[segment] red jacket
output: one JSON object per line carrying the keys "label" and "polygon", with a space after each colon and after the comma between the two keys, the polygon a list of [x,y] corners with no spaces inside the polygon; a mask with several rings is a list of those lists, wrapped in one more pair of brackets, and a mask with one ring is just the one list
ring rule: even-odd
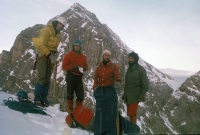
{"label": "red jacket", "polygon": [[106,64],[108,65],[104,65],[101,61],[100,64],[96,69],[95,76],[94,75],[94,80],[93,91],[98,85],[101,86],[106,86],[113,85],[114,87],[114,82],[119,75],[120,77],[119,71],[116,65],[115,64],[114,65],[111,61]]}
{"label": "red jacket", "polygon": [[80,75],[82,74],[78,74],[74,73],[73,66],[78,66],[84,68],[84,71],[87,71],[88,70],[88,66],[86,56],[81,53],[77,55],[77,54],[74,53],[74,51],[72,51],[67,54],[65,56],[63,60],[62,67],[63,70],[69,71],[76,75]]}

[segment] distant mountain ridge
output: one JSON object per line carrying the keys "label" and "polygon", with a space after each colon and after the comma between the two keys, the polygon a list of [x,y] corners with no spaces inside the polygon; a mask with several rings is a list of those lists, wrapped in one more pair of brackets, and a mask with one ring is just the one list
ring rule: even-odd
{"label": "distant mountain ridge", "polygon": [[[57,78],[56,84],[58,89],[59,103],[61,106],[60,110],[66,111],[66,106],[65,102],[66,90],[65,73],[61,67],[63,58],[65,54],[72,50],[72,43],[74,39],[81,39],[83,43],[82,53],[86,55],[88,60],[89,70],[84,73],[83,82],[84,82],[85,96],[84,105],[85,105],[94,111],[93,91],[92,89],[94,72],[97,66],[102,59],[102,51],[108,48],[111,52],[111,59],[118,67],[123,79],[122,83],[116,83],[115,85],[119,98],[119,109],[122,113],[122,115],[126,117],[126,108],[124,103],[120,97],[123,93],[125,72],[128,67],[127,59],[129,54],[132,50],[121,40],[119,36],[112,31],[107,25],[100,22],[94,13],[92,13],[78,3],[75,3],[65,12],[59,15],[58,16],[62,16],[66,18],[68,23],[65,28],[61,33],[61,41],[58,49],[59,55],[57,59],[58,63]],[[177,90],[173,88],[173,84],[175,81],[168,75],[163,73],[145,61],[140,56],[139,63],[146,69],[150,84],[149,91],[145,102],[140,104],[138,112],[138,120],[140,124],[142,134],[163,134],[186,133],[200,133],[197,127],[193,131],[183,127],[187,126],[193,129],[192,125],[198,123],[198,111],[193,111],[196,121],[191,121],[178,127],[176,124],[182,125],[180,122],[175,122],[175,119],[179,119],[179,114],[187,110],[187,107],[170,113],[178,103],[178,99],[173,96],[174,93],[179,94],[184,90],[184,92],[188,92],[192,95],[199,100],[198,96],[196,97],[195,92],[191,93],[182,86],[188,86],[193,85],[186,82]],[[37,36],[40,29],[46,26],[45,25],[37,24],[35,26],[25,29],[17,36],[13,46],[10,51],[3,51],[0,55],[0,86],[2,90],[11,93],[15,93],[20,90],[23,89],[29,92],[33,92],[37,71],[32,71],[36,51],[33,45],[31,38]],[[51,86],[49,93],[50,104],[56,104],[55,95],[53,90],[53,86]],[[189,103],[198,105],[199,103],[194,100]],[[181,98],[185,102],[190,102],[187,99]],[[199,91],[198,78],[197,80],[197,87]],[[194,117],[189,115],[188,120]],[[50,22],[57,17],[57,16],[48,21]]]}

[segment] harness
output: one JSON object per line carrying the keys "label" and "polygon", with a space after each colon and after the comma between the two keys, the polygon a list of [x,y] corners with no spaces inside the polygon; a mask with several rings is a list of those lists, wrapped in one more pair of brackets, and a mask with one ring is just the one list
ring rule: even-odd
{"label": "harness", "polygon": [[[42,54],[38,52],[36,55],[36,59],[34,65],[34,71],[36,69],[37,65],[37,64],[40,58],[41,59],[42,57],[43,60],[47,62],[47,64],[51,64],[51,62],[49,58],[45,55],[42,55]],[[54,64],[53,66],[52,64],[52,69],[55,69],[53,68],[57,69],[57,63],[55,68]],[[57,52],[55,51],[50,51],[51,54],[55,54]]]}

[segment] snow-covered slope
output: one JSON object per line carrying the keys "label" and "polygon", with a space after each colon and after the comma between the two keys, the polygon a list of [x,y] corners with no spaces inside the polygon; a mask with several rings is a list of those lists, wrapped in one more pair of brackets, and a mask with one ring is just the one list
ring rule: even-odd
{"label": "snow-covered slope", "polygon": [[[65,122],[65,117],[66,117],[68,113],[66,112],[61,112],[59,109],[59,104],[56,104],[47,108],[46,108],[45,112],[50,115],[52,116],[52,117],[44,115],[30,113],[24,114],[20,112],[12,110],[5,106],[3,100],[7,100],[10,96],[11,97],[15,100],[17,100],[16,96],[2,92],[0,92],[0,113],[1,111],[0,120],[0,127],[1,127],[0,131],[0,135],[62,135],[63,132],[65,128],[73,131],[71,135],[89,135],[88,131],[80,129],[80,128],[73,129],[68,126]],[[93,134],[92,132],[91,135]]]}

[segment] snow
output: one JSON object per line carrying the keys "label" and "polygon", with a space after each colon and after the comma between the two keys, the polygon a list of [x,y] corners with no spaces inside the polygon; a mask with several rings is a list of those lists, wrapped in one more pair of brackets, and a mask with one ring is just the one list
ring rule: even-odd
{"label": "snow", "polygon": [[15,76],[14,73],[14,71],[11,71],[10,74],[10,76]]}
{"label": "snow", "polygon": [[162,81],[166,82],[169,86],[175,90],[179,88],[182,83],[182,82],[177,81],[172,79],[170,79],[167,77],[163,77],[161,73],[159,73],[153,66],[152,70],[154,74],[155,73]]}
{"label": "snow", "polygon": [[87,23],[88,22],[84,22],[81,27],[84,28]]}
{"label": "snow", "polygon": [[186,122],[182,122],[181,125],[181,126],[186,124]]}
{"label": "snow", "polygon": [[[8,107],[4,105],[3,100],[7,100],[9,98],[7,97],[12,97],[15,101],[18,98],[14,95],[8,94],[9,93],[0,92],[0,113],[1,111],[0,120],[0,125],[1,129],[0,131],[0,135],[62,135],[63,131],[68,129],[70,130],[71,129],[72,130],[71,135],[89,135],[88,131],[80,129],[80,128],[73,129],[68,126],[65,122],[65,117],[66,117],[68,113],[66,112],[61,112],[59,109],[59,104],[56,104],[47,108],[46,108],[45,112],[53,117],[43,115],[30,113],[24,114],[20,112],[9,109]],[[90,133],[91,135],[94,133]]]}
{"label": "snow", "polygon": [[165,115],[160,113],[161,118],[164,120],[164,123],[173,134],[177,134],[179,133],[174,130],[172,125],[171,124],[168,120],[169,119],[165,117],[167,116],[163,116]]}
{"label": "snow", "polygon": [[[193,88],[189,87],[186,88],[192,92],[195,92],[198,96],[200,93],[200,92],[196,86],[194,85],[193,84]],[[195,88],[197,89],[192,89]]]}
{"label": "snow", "polygon": [[169,111],[171,112],[171,116],[176,116],[174,114],[174,110]]}

